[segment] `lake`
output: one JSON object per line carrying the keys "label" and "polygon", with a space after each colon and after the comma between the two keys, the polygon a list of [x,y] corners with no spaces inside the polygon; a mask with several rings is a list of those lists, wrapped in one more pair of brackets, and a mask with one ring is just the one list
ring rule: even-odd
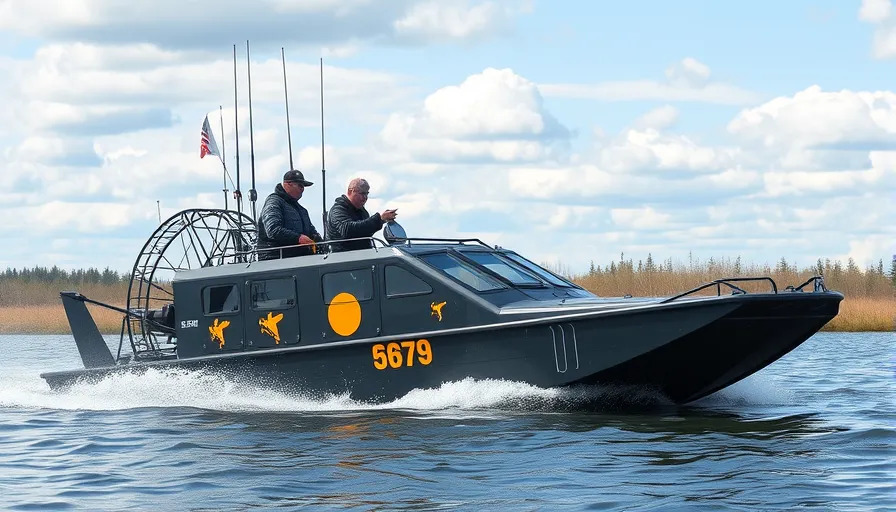
{"label": "lake", "polygon": [[737,384],[688,406],[672,406],[660,397],[598,387],[558,390],[500,381],[463,381],[444,384],[440,389],[417,390],[390,404],[368,405],[342,397],[307,397],[254,387],[201,372],[151,372],[138,376],[125,375],[55,393],[39,377],[40,372],[82,367],[71,336],[0,335],[0,507],[13,510],[246,510],[250,509],[455,510],[896,510],[896,335],[892,333],[819,333],[773,365]]}

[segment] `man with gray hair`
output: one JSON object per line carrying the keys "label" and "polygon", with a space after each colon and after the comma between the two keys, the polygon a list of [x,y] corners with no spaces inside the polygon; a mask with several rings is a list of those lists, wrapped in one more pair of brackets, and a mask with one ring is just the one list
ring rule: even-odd
{"label": "man with gray hair", "polygon": [[[382,228],[384,223],[394,220],[397,215],[397,209],[387,209],[380,213],[370,215],[364,207],[368,199],[370,188],[369,184],[364,178],[354,178],[349,182],[346,194],[336,199],[328,214],[326,233],[328,241],[343,240],[370,237]],[[330,244],[332,251],[345,251],[363,249],[372,247],[371,242],[367,240],[353,240],[349,241]]]}

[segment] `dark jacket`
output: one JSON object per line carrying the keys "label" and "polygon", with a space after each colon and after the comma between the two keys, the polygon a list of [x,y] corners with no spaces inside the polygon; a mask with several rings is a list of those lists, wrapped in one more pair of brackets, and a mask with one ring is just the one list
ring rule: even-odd
{"label": "dark jacket", "polygon": [[[364,208],[355,208],[346,196],[342,196],[336,199],[328,214],[328,219],[326,231],[328,241],[367,237],[371,236],[381,229],[384,223],[381,218],[379,213],[375,213],[372,217]],[[351,242],[331,243],[330,247],[332,251],[348,251],[373,247],[369,240],[356,240]]]}
{"label": "dark jacket", "polygon": [[[267,197],[259,218],[257,248],[262,249],[297,245],[299,236],[303,234],[317,242],[323,241],[321,237],[311,222],[308,211],[303,207],[284,190],[281,184],[277,184],[274,192]],[[311,247],[296,247],[282,250],[283,257],[288,257],[311,254]],[[280,251],[260,251],[258,255],[260,260],[276,259],[280,257]]]}

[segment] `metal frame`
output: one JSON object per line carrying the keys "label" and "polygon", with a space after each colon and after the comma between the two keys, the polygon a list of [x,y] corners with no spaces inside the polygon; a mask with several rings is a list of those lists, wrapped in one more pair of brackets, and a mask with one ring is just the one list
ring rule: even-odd
{"label": "metal frame", "polygon": [[[162,223],[150,237],[140,251],[133,268],[127,294],[127,333],[135,359],[155,359],[174,357],[174,346],[162,347],[169,344],[175,332],[158,328],[158,323],[147,320],[146,312],[160,306],[173,303],[173,290],[166,289],[159,281],[157,273],[161,270],[175,273],[182,270],[245,262],[247,249],[254,247],[257,239],[256,224],[246,215],[232,210],[210,209],[188,209],[177,213]],[[120,353],[124,332],[123,328],[119,346]]]}
{"label": "metal frame", "polygon": [[[747,294],[747,291],[731,283],[734,282],[745,282],[766,281],[770,283],[772,289],[772,293],[777,294],[779,293],[777,285],[772,277],[738,277],[718,279],[704,284],[682,293],[663,300],[659,303],[667,303],[692,294],[707,288],[716,286],[717,296],[721,296],[721,287],[724,285],[731,289],[733,294]],[[785,290],[791,292],[802,292],[804,287],[813,282],[814,286],[813,292],[823,292],[827,290],[824,284],[823,276],[816,275],[810,278],[805,282],[797,287],[791,286],[787,286]]]}

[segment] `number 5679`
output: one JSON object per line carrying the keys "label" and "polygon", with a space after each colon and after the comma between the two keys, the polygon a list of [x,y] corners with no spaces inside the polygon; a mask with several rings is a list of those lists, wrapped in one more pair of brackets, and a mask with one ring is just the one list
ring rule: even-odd
{"label": "number 5679", "polygon": [[410,367],[414,365],[415,360],[423,365],[429,365],[433,358],[432,349],[429,341],[425,339],[421,339],[416,341],[411,341],[391,342],[387,344],[374,344],[372,348],[373,364],[376,369],[383,370],[388,367],[397,368],[404,366]]}

